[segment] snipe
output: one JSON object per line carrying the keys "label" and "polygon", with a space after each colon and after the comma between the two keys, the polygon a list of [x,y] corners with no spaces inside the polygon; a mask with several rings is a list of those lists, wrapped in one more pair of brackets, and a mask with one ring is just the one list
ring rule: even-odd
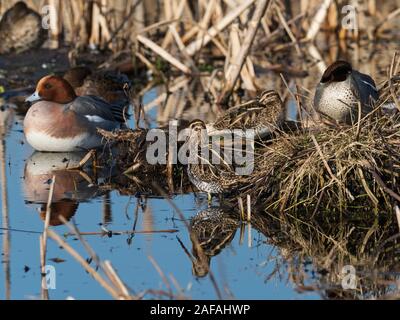
{"label": "snipe", "polygon": [[[208,143],[208,137],[205,123],[200,120],[194,120],[189,125],[190,132],[188,139],[188,147],[190,152],[195,156],[191,159],[195,161],[189,161],[187,168],[188,177],[191,183],[199,190],[208,193],[209,201],[211,198],[211,194],[220,194],[234,189],[242,179],[242,177],[236,174],[231,170],[224,168],[215,166],[209,163],[202,163],[201,154],[201,150],[205,147],[204,143]],[[205,137],[207,141],[204,140]]]}
{"label": "snipe", "polygon": [[279,130],[285,119],[285,109],[279,94],[273,90],[266,90],[260,94],[257,98],[236,106],[229,108],[224,115],[217,119],[214,123],[209,125],[208,128],[209,135],[218,135],[229,130],[240,129],[245,133],[247,129],[253,129],[255,138],[263,138]]}

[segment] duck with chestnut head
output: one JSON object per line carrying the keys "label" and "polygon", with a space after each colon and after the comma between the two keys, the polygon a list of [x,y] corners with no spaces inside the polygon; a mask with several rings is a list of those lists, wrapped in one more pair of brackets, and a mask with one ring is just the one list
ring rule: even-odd
{"label": "duck with chestnut head", "polygon": [[317,111],[322,114],[341,123],[351,124],[357,122],[358,116],[359,105],[361,105],[361,111],[363,116],[372,111],[376,100],[378,99],[378,92],[374,81],[370,76],[357,71],[353,69],[350,63],[339,60],[330,65],[324,73],[316,89],[314,100],[314,106]]}
{"label": "duck with chestnut head", "polygon": [[24,133],[29,144],[35,149],[39,151],[58,152],[64,152],[86,150],[102,146],[102,138],[97,129],[99,128],[110,131],[119,128],[124,125],[125,120],[124,109],[122,106],[110,104],[98,97],[89,95],[85,96],[77,96],[71,85],[64,79],[60,77],[51,75],[43,78],[38,82],[35,92],[25,100],[33,103],[26,115],[24,121]]}

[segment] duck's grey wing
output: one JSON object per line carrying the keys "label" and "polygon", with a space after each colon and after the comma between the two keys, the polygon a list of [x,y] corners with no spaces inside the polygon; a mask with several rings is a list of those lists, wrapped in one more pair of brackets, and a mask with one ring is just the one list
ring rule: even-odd
{"label": "duck's grey wing", "polygon": [[371,98],[375,101],[379,98],[378,89],[377,91],[376,85],[373,79],[368,75],[361,73],[357,71],[353,71],[354,80],[358,90],[360,96],[360,100],[361,100],[363,104],[370,104]]}
{"label": "duck's grey wing", "polygon": [[94,96],[80,96],[75,99],[67,108],[83,116],[99,120],[101,118],[107,121],[112,121],[122,123],[124,122],[124,110],[122,107],[110,104],[102,99],[98,97]]}

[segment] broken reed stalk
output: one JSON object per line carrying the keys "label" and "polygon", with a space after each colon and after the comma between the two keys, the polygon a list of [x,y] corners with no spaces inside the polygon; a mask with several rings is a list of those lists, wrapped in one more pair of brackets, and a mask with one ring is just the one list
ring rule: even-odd
{"label": "broken reed stalk", "polygon": [[217,25],[212,27],[208,29],[206,35],[200,39],[195,40],[187,46],[187,53],[192,56],[197,52],[204,46],[208,44],[213,38],[227,27],[239,16],[256,1],[254,0],[246,0],[237,7],[227,14]]}
{"label": "broken reed stalk", "polygon": [[142,35],[137,35],[137,40],[167,61],[172,65],[179,69],[180,70],[185,74],[189,75],[191,74],[191,70],[189,68],[174,57],[164,49],[160,46],[151,40],[147,38]]}
{"label": "broken reed stalk", "polygon": [[241,197],[238,197],[238,203],[240,216],[242,221],[246,220],[244,218],[244,210],[243,201]]}
{"label": "broken reed stalk", "polygon": [[247,227],[248,243],[248,247],[251,248],[252,246],[252,226],[250,222],[247,222]]}
{"label": "broken reed stalk", "polygon": [[[98,232],[80,232],[81,237],[82,236],[99,235],[105,236],[103,235],[124,235],[139,234],[143,234],[164,233],[175,233],[179,231],[180,230],[174,229],[163,229],[159,230],[130,230],[118,231],[114,231],[104,232],[106,231]],[[74,232],[69,232],[64,234],[64,236],[74,236],[77,234]]]}
{"label": "broken reed stalk", "polygon": [[2,261],[4,265],[5,285],[5,299],[10,301],[11,297],[11,281],[10,258],[10,222],[9,218],[8,195],[7,179],[6,164],[6,144],[4,139],[3,132],[1,132],[0,149],[1,173],[1,191],[2,213],[2,226],[1,230],[4,230],[3,235],[3,242]]}
{"label": "broken reed stalk", "polygon": [[119,296],[128,299],[134,298],[128,294],[126,294],[127,290],[125,285],[120,285],[123,283],[118,276],[113,268],[112,269],[111,263],[102,262],[98,256],[88,243],[83,239],[81,234],[79,230],[76,225],[69,222],[62,216],[60,214],[59,218],[63,223],[65,225],[69,228],[80,241],[90,256],[101,269],[107,277],[111,283],[113,283],[114,287],[117,291]]}
{"label": "broken reed stalk", "polygon": [[40,245],[40,251],[41,273],[42,295],[42,299],[48,300],[48,292],[46,288],[45,267],[46,263],[47,243],[48,233],[51,214],[51,207],[54,190],[55,182],[56,177],[53,174],[51,181],[47,204],[46,205],[46,213],[45,218],[44,229],[43,234],[39,237]]}
{"label": "broken reed stalk", "polygon": [[250,222],[251,220],[251,198],[250,194],[247,194],[246,198],[247,196],[247,222]]}
{"label": "broken reed stalk", "polygon": [[309,44],[308,50],[309,54],[317,61],[317,66],[319,70],[322,74],[326,68],[326,65],[319,51],[313,42],[321,27],[321,25],[325,19],[329,8],[333,0],[324,0],[314,17],[308,30],[306,35],[306,39],[310,41],[310,46]]}
{"label": "broken reed stalk", "polygon": [[219,98],[219,104],[226,104],[227,100],[231,94],[237,80],[248,55],[255,36],[259,26],[260,22],[266,11],[266,9],[270,0],[258,0],[255,11],[251,20],[250,20],[246,35],[242,44],[241,49],[234,60],[235,62],[231,64],[228,70],[227,74],[226,83],[224,88]]}
{"label": "broken reed stalk", "polygon": [[395,209],[396,218],[398,225],[399,231],[400,233],[400,210],[398,206],[396,204]]}
{"label": "broken reed stalk", "polygon": [[[68,244],[56,233],[52,230],[48,230],[48,236],[52,239],[75,259],[104,289],[106,289],[114,299],[118,299],[122,298],[119,294],[117,290],[106,281],[95,269],[91,267],[85,259]],[[124,299],[128,297],[123,297]]]}

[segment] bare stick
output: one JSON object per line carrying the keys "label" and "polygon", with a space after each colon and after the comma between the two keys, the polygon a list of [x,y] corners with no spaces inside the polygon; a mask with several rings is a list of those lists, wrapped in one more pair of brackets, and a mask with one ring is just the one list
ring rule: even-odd
{"label": "bare stick", "polygon": [[50,187],[47,204],[46,207],[46,212],[44,228],[42,241],[41,246],[42,244],[41,266],[42,264],[42,274],[45,272],[44,267],[46,259],[47,243],[47,234],[49,226],[51,213],[51,207],[54,190],[55,180],[55,175],[53,175]]}
{"label": "bare stick", "polygon": [[251,220],[251,199],[250,194],[247,194],[247,222],[250,222]]}
{"label": "bare stick", "polygon": [[111,296],[116,299],[121,299],[118,293],[110,284],[106,282],[98,272],[88,264],[86,260],[81,256],[55,232],[51,230],[48,230],[48,236],[56,242],[65,250],[76,260],[77,260],[88,273],[93,276],[94,279],[109,292]]}
{"label": "bare stick", "polygon": [[194,55],[198,51],[205,45],[209,43],[213,37],[215,37],[218,33],[222,31],[228,26],[241,14],[256,1],[254,0],[245,0],[242,4],[228,14],[214,27],[209,28],[206,35],[200,39],[195,40],[187,46],[187,51],[189,55]]}
{"label": "bare stick", "polygon": [[191,70],[186,66],[175,58],[161,47],[151,40],[141,35],[137,35],[137,40],[146,46],[154,52],[163,58],[171,64],[186,74],[190,74]]}
{"label": "bare stick", "polygon": [[257,4],[255,11],[249,25],[246,36],[239,52],[236,59],[235,58],[236,63],[230,65],[231,72],[228,72],[230,78],[225,80],[227,80],[226,85],[219,99],[219,103],[225,103],[228,97],[229,97],[240,74],[240,72],[246,60],[248,54],[259,26],[261,20],[265,13],[267,7],[270,0],[259,0]]}
{"label": "bare stick", "polygon": [[[119,235],[142,234],[163,233],[175,233],[179,231],[176,229],[166,229],[164,230],[134,230],[114,231],[110,231],[111,236],[112,235]],[[108,234],[107,232],[103,231],[101,232],[80,232],[81,237],[82,236],[99,235],[104,235]],[[74,232],[70,232],[63,235],[67,236],[74,236],[77,234]]]}
{"label": "bare stick", "polygon": [[400,232],[400,210],[398,206],[396,204],[395,209],[395,211],[398,224],[399,230]]}
{"label": "bare stick", "polygon": [[324,0],[314,17],[311,23],[311,25],[307,33],[306,38],[312,40],[315,38],[320,29],[321,25],[325,19],[328,9],[331,4],[332,0]]}

